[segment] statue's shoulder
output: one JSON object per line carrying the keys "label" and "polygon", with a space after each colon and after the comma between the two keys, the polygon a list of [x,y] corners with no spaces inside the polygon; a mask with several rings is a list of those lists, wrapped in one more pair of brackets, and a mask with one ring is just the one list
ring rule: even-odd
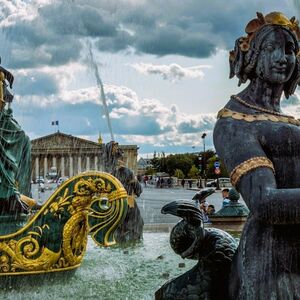
{"label": "statue's shoulder", "polygon": [[[244,161],[251,158],[265,155],[262,149],[259,136],[261,135],[259,127],[255,125],[260,123],[253,119],[253,115],[247,114],[238,110],[234,111],[225,106],[218,114],[216,124],[214,128],[213,139],[215,148],[218,154],[225,162],[227,170],[231,171],[238,165]],[[237,149],[239,149],[242,154],[238,156]]]}

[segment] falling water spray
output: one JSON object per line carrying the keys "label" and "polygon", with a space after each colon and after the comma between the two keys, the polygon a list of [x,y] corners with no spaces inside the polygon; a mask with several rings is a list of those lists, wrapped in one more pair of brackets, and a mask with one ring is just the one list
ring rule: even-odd
{"label": "falling water spray", "polygon": [[88,42],[89,54],[90,63],[95,75],[97,83],[100,93],[100,99],[103,105],[104,112],[106,117],[112,141],[114,141],[114,137],[113,133],[107,104],[106,100],[106,96],[105,96],[103,84],[99,73],[98,67],[94,59],[92,48],[92,46],[90,42]]}

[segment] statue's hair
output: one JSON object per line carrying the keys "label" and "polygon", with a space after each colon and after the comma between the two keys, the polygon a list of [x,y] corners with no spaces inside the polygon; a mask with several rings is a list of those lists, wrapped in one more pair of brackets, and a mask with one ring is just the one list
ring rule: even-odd
{"label": "statue's hair", "polygon": [[123,156],[123,152],[119,147],[118,143],[111,141],[105,145],[104,152],[104,157],[103,155],[105,166],[105,171],[111,173],[116,168],[118,161],[118,159],[122,157]]}
{"label": "statue's hair", "polygon": [[279,27],[283,30],[290,34],[293,39],[295,46],[296,64],[293,72],[290,79],[284,84],[284,93],[287,98],[292,94],[293,94],[297,86],[300,82],[300,56],[298,55],[299,49],[298,41],[295,35],[291,30],[286,27],[275,25],[265,25],[255,33],[255,36],[251,39],[248,51],[242,51],[240,46],[242,38],[238,38],[235,43],[235,48],[232,54],[235,57],[230,59],[230,78],[237,76],[239,79],[239,86],[243,83],[256,77],[255,71],[259,54],[261,50],[261,46],[264,40],[274,29]]}

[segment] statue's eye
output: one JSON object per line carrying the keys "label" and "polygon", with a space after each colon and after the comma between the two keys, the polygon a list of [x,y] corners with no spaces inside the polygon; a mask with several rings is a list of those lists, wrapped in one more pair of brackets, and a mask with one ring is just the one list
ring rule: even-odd
{"label": "statue's eye", "polygon": [[295,48],[293,43],[287,43],[285,49],[285,53],[290,55],[291,54],[295,53]]}

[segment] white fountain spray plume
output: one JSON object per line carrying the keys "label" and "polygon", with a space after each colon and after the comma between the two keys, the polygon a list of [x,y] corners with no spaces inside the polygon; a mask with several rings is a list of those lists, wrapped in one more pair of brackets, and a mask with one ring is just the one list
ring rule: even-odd
{"label": "white fountain spray plume", "polygon": [[106,103],[106,98],[103,85],[99,72],[98,67],[95,61],[92,49],[92,45],[90,41],[88,41],[89,54],[90,64],[94,72],[96,78],[98,89],[99,87],[100,95],[100,99],[103,105],[103,108],[107,121],[111,137],[111,140],[114,141],[114,137],[112,129],[107,102]]}

